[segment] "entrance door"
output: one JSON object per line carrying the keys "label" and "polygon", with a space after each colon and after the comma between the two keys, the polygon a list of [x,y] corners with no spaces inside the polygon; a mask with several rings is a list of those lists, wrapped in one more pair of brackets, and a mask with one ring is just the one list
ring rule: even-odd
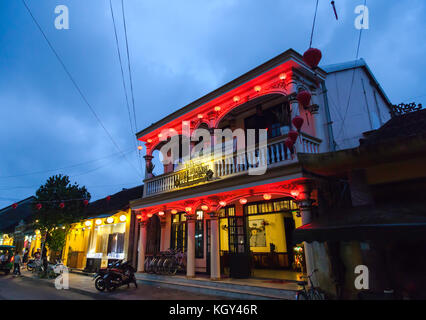
{"label": "entrance door", "polygon": [[294,260],[293,243],[293,233],[295,229],[295,222],[293,218],[289,218],[285,217],[284,220],[285,235],[287,251],[288,263],[289,267],[292,268]]}
{"label": "entrance door", "polygon": [[153,215],[148,221],[147,226],[147,237],[146,250],[146,254],[150,255],[154,255],[158,253],[160,251],[161,231],[160,219],[157,215]]}
{"label": "entrance door", "polygon": [[229,255],[230,277],[235,278],[246,278],[250,277],[250,256],[247,244],[246,237],[246,228],[245,223],[246,219],[242,216],[229,216],[228,218],[229,228],[228,232],[229,236]]}

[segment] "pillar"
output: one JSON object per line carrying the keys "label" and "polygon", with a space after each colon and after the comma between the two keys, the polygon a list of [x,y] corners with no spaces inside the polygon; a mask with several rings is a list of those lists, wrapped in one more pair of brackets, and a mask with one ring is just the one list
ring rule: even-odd
{"label": "pillar", "polygon": [[[311,189],[309,183],[304,183],[299,185],[299,191],[300,191],[297,202],[299,206],[300,212],[302,219],[302,225],[310,224],[312,221],[312,209],[311,211],[313,201],[310,197]],[[306,271],[309,276],[315,268],[312,248],[312,244],[304,242],[304,246],[306,267]]]}
{"label": "pillar", "polygon": [[152,159],[155,158],[151,155],[148,154],[144,156],[144,158],[146,163],[145,170],[146,168],[145,175],[145,179],[149,179],[153,177],[152,171],[153,173],[154,166],[152,162]]}
{"label": "pillar", "polygon": [[211,280],[220,280],[220,263],[219,240],[219,222],[218,218],[219,218],[218,212],[211,212],[210,215],[210,226],[211,230],[210,247],[210,260]]}
{"label": "pillar", "polygon": [[165,215],[160,217],[161,232],[160,241],[160,250],[162,251],[166,251],[168,248],[169,250],[170,241],[168,242],[166,242],[167,230],[167,221]]}
{"label": "pillar", "polygon": [[189,278],[195,277],[195,221],[196,217],[193,215],[186,215],[188,231],[187,234],[187,277],[191,277]]}
{"label": "pillar", "polygon": [[140,226],[139,246],[138,266],[137,269],[138,272],[144,272],[145,257],[146,245],[146,229],[147,221],[141,221],[139,226]]}

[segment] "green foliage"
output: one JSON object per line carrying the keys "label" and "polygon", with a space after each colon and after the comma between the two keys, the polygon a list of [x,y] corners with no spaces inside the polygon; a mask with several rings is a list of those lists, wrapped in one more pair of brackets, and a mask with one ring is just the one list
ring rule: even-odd
{"label": "green foliage", "polygon": [[56,251],[60,251],[65,245],[66,241],[66,237],[68,229],[66,228],[67,229],[57,228],[59,229],[55,229],[52,231],[48,232],[46,239],[46,244],[50,250]]}
{"label": "green foliage", "polygon": [[[69,228],[70,224],[80,220],[83,216],[84,210],[84,199],[90,200],[91,195],[84,186],[80,188],[77,183],[71,184],[68,176],[57,175],[49,178],[46,183],[39,188],[36,192],[36,198],[33,209],[35,213],[35,228],[46,234],[46,243],[51,250],[60,250],[64,246],[66,233]],[[40,202],[43,208],[37,211],[36,204]],[[65,204],[64,208],[60,208],[59,204],[63,201]],[[65,229],[60,228],[54,229],[57,227],[65,227]]]}

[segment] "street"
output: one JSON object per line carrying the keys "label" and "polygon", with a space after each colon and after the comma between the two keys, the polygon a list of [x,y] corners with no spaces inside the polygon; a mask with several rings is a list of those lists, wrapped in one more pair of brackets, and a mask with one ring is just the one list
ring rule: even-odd
{"label": "street", "polygon": [[[102,292],[97,292],[90,277],[79,276],[70,278],[70,290],[57,290],[50,281],[39,279],[34,279],[22,276],[15,277],[12,275],[0,275],[0,300],[103,300],[107,299],[128,300],[180,300],[184,299],[191,300],[208,300],[221,299],[217,297],[171,289],[161,288],[155,286],[139,284],[137,290],[132,284],[130,288],[124,286],[112,293]],[[87,288],[92,285],[94,290],[81,290],[81,284],[78,291],[73,290],[73,285],[78,278],[78,282],[87,281]]]}

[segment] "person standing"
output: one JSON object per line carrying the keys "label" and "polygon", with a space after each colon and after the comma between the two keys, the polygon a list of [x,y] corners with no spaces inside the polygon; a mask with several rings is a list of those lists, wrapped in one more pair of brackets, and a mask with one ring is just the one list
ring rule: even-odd
{"label": "person standing", "polygon": [[21,275],[20,269],[20,265],[22,261],[21,256],[17,250],[14,257],[14,269],[13,273],[16,275]]}

